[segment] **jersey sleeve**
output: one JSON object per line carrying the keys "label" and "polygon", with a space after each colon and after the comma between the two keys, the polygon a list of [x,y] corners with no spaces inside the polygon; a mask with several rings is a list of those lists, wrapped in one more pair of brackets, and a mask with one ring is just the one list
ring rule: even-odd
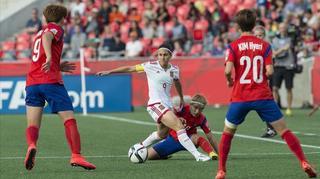
{"label": "jersey sleeve", "polygon": [[225,54],[225,63],[229,61],[230,62],[234,62],[235,60],[235,53],[231,45],[229,44],[227,47]]}
{"label": "jersey sleeve", "polygon": [[201,128],[204,132],[206,134],[210,132],[211,132],[211,130],[209,126],[209,124],[205,116],[203,116],[203,120],[200,126]]}
{"label": "jersey sleeve", "polygon": [[265,51],[263,59],[264,57],[265,61],[265,65],[271,65],[273,63],[272,58],[272,49],[270,44],[269,43]]}

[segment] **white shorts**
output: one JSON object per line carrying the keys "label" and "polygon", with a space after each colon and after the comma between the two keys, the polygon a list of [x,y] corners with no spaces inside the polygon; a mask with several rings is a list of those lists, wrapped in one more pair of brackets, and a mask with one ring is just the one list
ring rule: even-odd
{"label": "white shorts", "polygon": [[160,123],[161,121],[162,116],[167,112],[170,110],[170,109],[159,102],[160,103],[155,103],[148,105],[147,110],[148,112],[155,122]]}

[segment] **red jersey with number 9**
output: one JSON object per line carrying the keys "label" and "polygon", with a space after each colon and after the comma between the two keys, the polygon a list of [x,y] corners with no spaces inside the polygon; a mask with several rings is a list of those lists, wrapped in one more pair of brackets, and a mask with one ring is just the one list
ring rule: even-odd
{"label": "red jersey with number 9", "polygon": [[266,65],[272,65],[272,52],[271,45],[263,40],[256,37],[252,35],[243,35],[238,39],[229,44],[226,53],[226,62],[233,62],[235,70],[234,83],[233,89],[231,97],[231,102],[241,102],[261,100],[269,99],[273,99],[272,93],[270,88],[268,82],[266,74]]}
{"label": "red jersey with number 9", "polygon": [[[38,84],[47,84],[58,83],[63,84],[62,76],[60,70],[60,61],[63,45],[63,35],[64,31],[59,25],[52,23],[48,23],[42,30],[38,32],[36,36],[33,44],[32,55],[32,61],[30,69],[27,75],[26,86]],[[50,68],[49,72],[45,73],[45,72],[41,70],[42,65],[46,62],[46,55],[43,46],[42,37],[45,32],[51,32],[54,37],[52,41],[51,50],[52,56]]]}

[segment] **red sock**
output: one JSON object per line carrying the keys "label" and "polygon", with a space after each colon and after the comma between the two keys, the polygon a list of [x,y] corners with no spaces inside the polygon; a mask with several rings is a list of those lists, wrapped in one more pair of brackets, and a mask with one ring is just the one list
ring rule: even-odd
{"label": "red sock", "polygon": [[301,162],[306,160],[305,156],[303,152],[302,148],[298,139],[290,130],[288,130],[284,132],[281,137],[282,137],[282,139],[286,141],[287,144],[290,149],[296,156],[300,161]]}
{"label": "red sock", "polygon": [[200,148],[208,154],[211,152],[213,152],[213,148],[212,147],[208,141],[202,137],[199,137],[197,141],[197,146],[202,147]]}
{"label": "red sock", "polygon": [[35,126],[29,126],[28,128],[27,126],[26,133],[26,139],[28,146],[32,145],[36,146],[38,138],[39,132],[39,128]]}
{"label": "red sock", "polygon": [[66,120],[64,124],[65,128],[65,133],[67,140],[72,152],[72,154],[80,154],[81,149],[80,136],[77,128],[77,124],[75,119],[68,119],[70,120]]}
{"label": "red sock", "polygon": [[223,132],[220,143],[219,144],[219,170],[220,170],[226,171],[226,164],[228,156],[229,150],[230,152],[232,137],[233,139],[233,134],[227,133],[228,132]]}

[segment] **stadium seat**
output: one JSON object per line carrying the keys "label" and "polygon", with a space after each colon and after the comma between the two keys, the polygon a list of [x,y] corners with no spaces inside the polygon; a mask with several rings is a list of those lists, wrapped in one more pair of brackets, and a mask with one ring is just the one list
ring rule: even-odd
{"label": "stadium seat", "polygon": [[16,45],[16,50],[20,51],[21,50],[26,50],[30,49],[30,45],[29,41],[20,41],[22,42],[18,42]]}
{"label": "stadium seat", "polygon": [[27,33],[23,33],[16,35],[16,39],[17,43],[29,41],[30,39],[30,35]]}
{"label": "stadium seat", "polygon": [[16,49],[15,48],[15,42],[13,41],[6,41],[2,43],[2,47],[3,51],[8,51]]}
{"label": "stadium seat", "polygon": [[197,29],[193,30],[193,39],[196,41],[202,41],[204,37],[204,30],[200,29]]}

